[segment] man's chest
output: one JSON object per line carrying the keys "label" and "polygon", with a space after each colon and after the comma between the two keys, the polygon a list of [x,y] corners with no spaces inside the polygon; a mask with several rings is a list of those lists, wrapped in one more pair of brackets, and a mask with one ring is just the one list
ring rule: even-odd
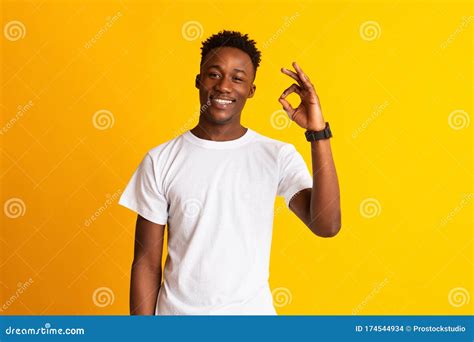
{"label": "man's chest", "polygon": [[190,204],[201,207],[210,204],[222,209],[229,207],[234,208],[264,201],[274,201],[278,184],[278,166],[276,161],[271,155],[226,151],[207,151],[203,153],[194,153],[182,154],[174,159],[172,163],[168,164],[163,176],[165,193],[171,206],[182,207]]}

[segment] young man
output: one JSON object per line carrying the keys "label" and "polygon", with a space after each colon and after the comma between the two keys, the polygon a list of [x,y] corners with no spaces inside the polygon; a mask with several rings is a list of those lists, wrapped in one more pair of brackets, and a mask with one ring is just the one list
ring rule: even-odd
{"label": "young man", "polygon": [[[329,141],[330,131],[323,118],[318,97],[309,79],[297,64],[293,64],[295,71],[282,68],[282,72],[296,82],[285,90],[278,100],[293,121],[306,130],[306,139],[311,143],[313,174],[312,178],[302,157],[291,144],[268,138],[240,124],[241,113],[248,98],[254,97],[256,89],[254,82],[261,55],[253,41],[238,32],[224,30],[203,42],[201,63],[195,86],[199,89],[201,113],[197,126],[181,135],[152,149],[147,153],[124,191],[119,203],[138,213],[134,257],[132,268],[130,308],[132,314],[189,315],[275,315],[268,279],[275,195],[283,196],[287,205],[314,234],[323,237],[335,237],[341,226],[339,187]],[[163,285],[161,268],[164,228],[168,224],[168,256],[165,264]],[[294,110],[285,98],[294,91],[301,97],[301,104]]]}

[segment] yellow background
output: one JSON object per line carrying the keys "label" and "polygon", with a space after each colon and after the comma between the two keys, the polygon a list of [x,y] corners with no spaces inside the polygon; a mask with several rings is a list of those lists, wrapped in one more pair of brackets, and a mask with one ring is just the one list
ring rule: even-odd
{"label": "yellow background", "polygon": [[[473,267],[472,260],[472,123],[472,2],[388,1],[384,2],[222,1],[183,2],[171,1],[2,1],[1,74],[1,219],[0,307],[9,304],[0,314],[128,314],[128,295],[136,214],[116,204],[118,197],[147,150],[196,125],[199,102],[193,79],[199,70],[201,40],[224,28],[249,33],[262,51],[262,62],[256,78],[257,95],[247,103],[242,115],[242,124],[268,136],[294,144],[311,169],[310,149],[301,128],[272,120],[272,113],[282,108],[276,99],[292,81],[278,70],[296,60],[313,81],[321,100],[324,116],[333,129],[332,148],[340,183],[343,227],[335,238],[325,239],[314,236],[284,205],[283,198],[276,198],[270,282],[279,314],[472,314]],[[94,127],[92,115],[103,108],[113,114],[113,125],[104,130]],[[5,25],[15,19],[25,26],[24,38],[15,40],[6,39]],[[106,304],[98,306],[93,292],[104,287],[109,291]],[[6,204],[13,198],[20,198],[20,216],[15,218]],[[361,32],[361,26],[372,20],[380,26],[375,35]],[[197,30],[182,31],[189,21],[197,21]],[[367,198],[379,201],[375,208],[362,205]],[[86,226],[86,220],[100,211],[95,221]],[[17,290],[27,282],[31,283],[20,295]],[[457,119],[449,121],[451,112]]]}

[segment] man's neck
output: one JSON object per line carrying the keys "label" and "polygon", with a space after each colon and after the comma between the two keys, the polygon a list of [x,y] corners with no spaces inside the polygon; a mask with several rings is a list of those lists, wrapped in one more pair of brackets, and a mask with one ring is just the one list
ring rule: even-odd
{"label": "man's neck", "polygon": [[214,125],[209,125],[199,122],[197,126],[190,130],[192,133],[199,138],[207,140],[218,141],[226,141],[233,140],[237,139],[241,137],[246,133],[248,129],[239,124],[234,126],[235,125],[220,125],[222,126]]}

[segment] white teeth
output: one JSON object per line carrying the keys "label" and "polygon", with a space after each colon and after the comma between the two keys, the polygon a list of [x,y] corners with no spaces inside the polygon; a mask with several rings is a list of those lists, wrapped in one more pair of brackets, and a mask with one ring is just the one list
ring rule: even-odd
{"label": "white teeth", "polygon": [[214,101],[221,104],[228,104],[232,103],[232,101],[219,99],[213,99],[213,101]]}

